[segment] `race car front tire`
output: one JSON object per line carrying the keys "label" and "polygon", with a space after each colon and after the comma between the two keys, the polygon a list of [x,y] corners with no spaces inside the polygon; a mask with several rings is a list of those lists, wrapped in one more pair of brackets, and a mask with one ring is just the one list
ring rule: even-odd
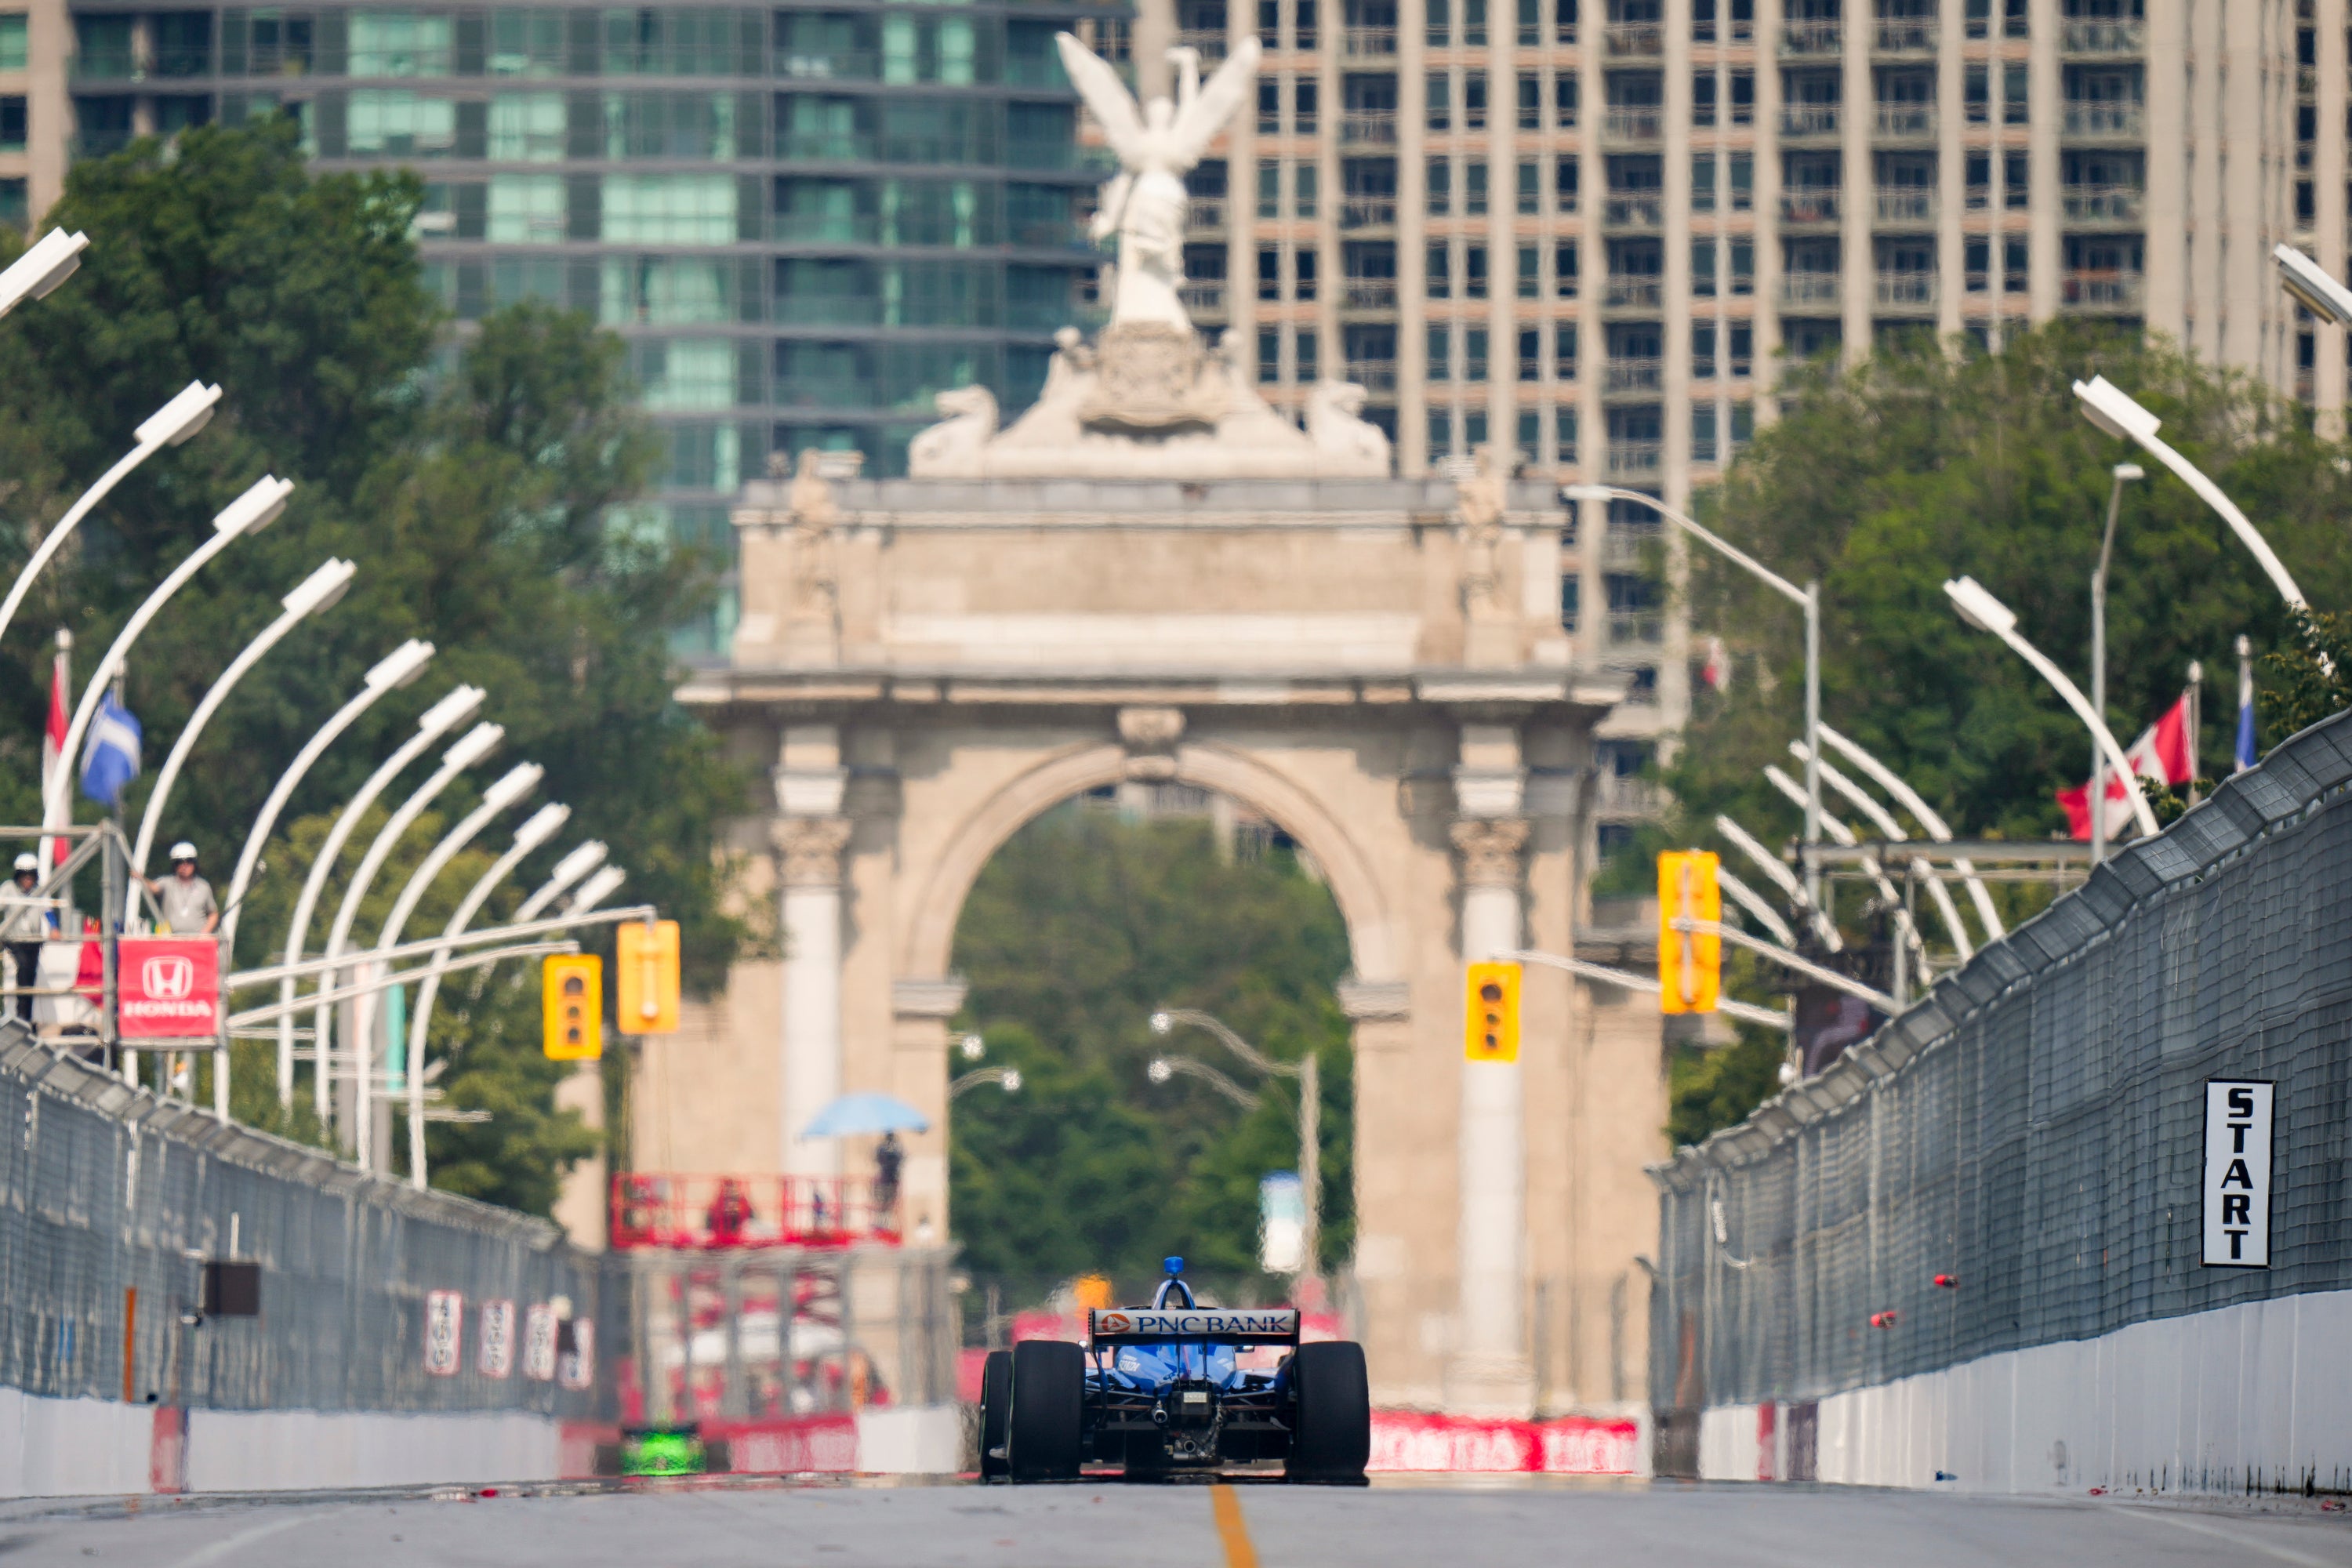
{"label": "race car front tire", "polygon": [[1003,1479],[1010,1473],[1004,1453],[1007,1445],[1013,1358],[1011,1351],[992,1351],[985,1356],[980,1405],[979,1475],[983,1481]]}
{"label": "race car front tire", "polygon": [[1076,1479],[1079,1473],[1082,1443],[1085,1359],[1079,1345],[1057,1341],[1025,1341],[1014,1345],[1012,1356],[1012,1394],[1008,1426],[1009,1477],[1015,1481]]}
{"label": "race car front tire", "polygon": [[1289,1374],[1296,1392],[1296,1419],[1285,1478],[1293,1482],[1334,1485],[1363,1485],[1370,1451],[1370,1410],[1368,1379],[1362,1348],[1354,1342],[1319,1342],[1300,1345],[1292,1357]]}

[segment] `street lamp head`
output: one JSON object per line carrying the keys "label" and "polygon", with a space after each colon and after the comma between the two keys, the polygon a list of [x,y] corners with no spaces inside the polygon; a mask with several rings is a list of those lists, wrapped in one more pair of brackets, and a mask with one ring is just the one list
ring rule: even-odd
{"label": "street lamp head", "polygon": [[1971,577],[1964,575],[1957,579],[1945,581],[1944,588],[1961,617],[1977,629],[2003,636],[2012,631],[2016,624],[2016,616],[1992,594]]}
{"label": "street lamp head", "polygon": [[1154,1084],[1165,1084],[1172,1078],[1174,1069],[1172,1065],[1166,1058],[1155,1058],[1149,1063],[1147,1074],[1149,1080]]}
{"label": "street lamp head", "polygon": [[2141,444],[2154,437],[2162,424],[2159,419],[2101,375],[2095,375],[2090,383],[2076,381],[2072,385],[2085,417],[2102,431],[2118,438]]}
{"label": "street lamp head", "polygon": [[208,386],[194,380],[136,428],[135,437],[140,446],[153,447],[182,444],[204,428],[213,415],[223,392],[217,384]]}
{"label": "street lamp head", "polygon": [[553,869],[550,878],[560,886],[568,886],[603,863],[607,853],[607,847],[602,841],[589,840],[577,846],[563,857]]}
{"label": "street lamp head", "polygon": [[961,1040],[958,1047],[963,1058],[969,1060],[979,1060],[985,1052],[985,1041],[979,1033],[967,1033]]}
{"label": "street lamp head", "polygon": [[2280,244],[2273,251],[2284,289],[2321,321],[2339,325],[2352,325],[2352,293],[2309,257],[2284,244]]}
{"label": "street lamp head", "polygon": [[49,231],[0,274],[0,315],[5,315],[23,300],[45,298],[75,271],[89,243],[87,236],[78,231],[68,234],[61,228]]}
{"label": "street lamp head", "polygon": [[500,811],[509,808],[535,790],[543,776],[544,767],[534,763],[526,763],[515,766],[490,785],[485,793],[484,804]]}
{"label": "street lamp head", "polygon": [[2138,481],[2146,477],[2144,468],[2139,465],[2126,462],[2115,464],[2112,469],[2113,479],[2122,482]]}
{"label": "street lamp head", "polygon": [[280,600],[288,615],[301,617],[331,607],[343,596],[355,574],[355,564],[348,560],[330,558]]}
{"label": "street lamp head", "polygon": [[625,879],[625,872],[618,868],[607,866],[592,876],[580,887],[572,902],[574,909],[591,908],[601,902],[621,886]]}
{"label": "street lamp head", "polygon": [[514,835],[514,847],[527,853],[544,843],[562,828],[571,815],[571,808],[565,805],[551,803],[539,809],[518,828]]}
{"label": "street lamp head", "polygon": [[280,515],[294,485],[267,474],[215,515],[214,525],[218,533],[234,537],[260,531]]}
{"label": "street lamp head", "polygon": [[453,745],[445,756],[444,766],[455,769],[467,768],[481,761],[498,747],[504,736],[503,726],[489,721],[477,725]]}
{"label": "street lamp head", "polygon": [[433,658],[436,650],[434,644],[412,638],[406,641],[370,669],[364,677],[364,684],[372,690],[379,692],[405,686],[415,679]]}
{"label": "street lamp head", "polygon": [[1164,1037],[1171,1033],[1174,1022],[1167,1011],[1156,1011],[1150,1016],[1149,1026],[1153,1034]]}
{"label": "street lamp head", "polygon": [[1580,483],[1563,487],[1560,493],[1564,499],[1573,502],[1595,501],[1605,502],[1614,498],[1612,488],[1603,484]]}
{"label": "street lamp head", "polygon": [[1023,1085],[1023,1076],[1018,1068],[1005,1069],[1001,1081],[1004,1091],[1008,1095],[1019,1092]]}
{"label": "street lamp head", "polygon": [[423,734],[435,735],[444,733],[470,718],[478,710],[487,696],[482,688],[460,684],[425,711],[418,720],[418,729]]}

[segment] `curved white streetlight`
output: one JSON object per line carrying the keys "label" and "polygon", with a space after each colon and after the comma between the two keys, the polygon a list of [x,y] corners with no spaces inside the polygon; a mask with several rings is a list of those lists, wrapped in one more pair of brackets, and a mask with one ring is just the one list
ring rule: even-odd
{"label": "curved white streetlight", "polygon": [[[328,879],[359,822],[391,782],[444,735],[478,712],[487,695],[480,688],[462,684],[446,694],[417,720],[417,731],[378,766],[340,814],[314,858],[289,923],[283,963],[290,966],[301,959],[310,921]],[[322,1119],[328,1110],[327,1040],[314,1037],[314,1106]],[[290,1010],[278,1014],[281,1081],[290,1084],[293,1015]],[[295,980],[290,975],[280,982],[279,1006],[291,1009]]]}
{"label": "curved white streetlight", "polygon": [[[417,1002],[408,1026],[410,1043],[406,1089],[407,1101],[410,1186],[421,1190],[426,1185],[425,1138],[425,1060],[430,1025],[443,975],[442,963],[454,950],[446,945],[435,950],[433,969],[420,984]],[[551,803],[541,808],[517,828],[510,847],[489,867],[461,900],[441,934],[447,939],[462,934],[492,891],[512,873],[520,861],[550,839],[570,818],[571,807]]]}
{"label": "curved white streetlight", "polygon": [[1744,854],[1754,866],[1776,885],[1795,907],[1802,912],[1829,952],[1843,952],[1843,937],[1822,910],[1809,898],[1801,883],[1776,857],[1729,816],[1719,814],[1715,820],[1717,832]]}
{"label": "curved white streetlight", "polygon": [[1976,628],[1994,634],[2043,677],[2089,729],[2118,776],[2128,782],[2136,823],[2143,836],[2152,837],[2159,831],[2146,795],[2145,784],[2106,724],[2077,687],[2052,662],[2015,630],[2016,616],[1972,577],[1965,576],[1945,582],[1944,587],[1962,618]]}
{"label": "curved white streetlight", "polygon": [[331,558],[281,599],[282,610],[226,668],[189,717],[159,773],[142,814],[131,855],[131,884],[128,890],[124,918],[127,924],[137,912],[139,889],[136,879],[143,877],[164,805],[191,750],[214,714],[243,677],[306,616],[331,606],[342,597],[356,570],[352,561]]}
{"label": "curved white streetlight", "polygon": [[[1876,858],[1864,852],[1861,863],[1864,874],[1871,878],[1882,901],[1890,908],[1900,934],[1899,946],[1911,952],[1923,990],[1933,983],[1924,947],[1899,895]],[[1803,805],[1802,788],[1775,764],[1762,769],[1769,782],[1794,805]],[[1861,841],[1849,826],[1833,815],[1825,814],[1822,819],[1823,829],[1830,838],[1843,847],[1858,848]],[[1897,990],[1903,987],[1898,960]]]}
{"label": "curved white streetlight", "polygon": [[606,866],[589,878],[580,888],[567,910],[567,913],[577,914],[585,913],[607,898],[625,882],[626,873],[617,867]]}
{"label": "curved white streetlight", "polygon": [[27,249],[0,275],[0,316],[4,316],[24,300],[44,299],[77,269],[89,242],[86,233],[53,228]]}
{"label": "curved white streetlight", "polygon": [[[1806,744],[1818,755],[1820,722],[1820,585],[1817,579],[1799,587],[1682,512],[1641,491],[1602,484],[1578,484],[1563,488],[1562,497],[1575,501],[1620,500],[1638,503],[1684,530],[1801,607],[1804,619],[1804,719]],[[1810,845],[1820,841],[1822,808],[1818,768],[1811,762],[1806,765],[1803,840]],[[1819,902],[1816,873],[1808,868],[1806,882],[1809,897]]]}
{"label": "curved white streetlight", "polygon": [[186,441],[203,428],[209,420],[221,395],[221,387],[194,381],[136,428],[134,447],[81,495],[47,533],[19,572],[5,601],[0,601],[0,636],[4,636],[34,581],[88,514],[124,478],[159,449]]}
{"label": "curved white streetlight", "polygon": [[[1907,842],[1908,835],[1889,812],[1841,771],[1824,760],[1820,764],[1823,781],[1863,813],[1889,842]],[[1928,894],[1950,936],[1961,963],[1973,957],[1975,949],[1948,892],[1939,878],[1931,877],[1927,883]],[[1790,752],[1803,761],[1805,748],[1801,740],[1790,742]]]}
{"label": "curved white streetlight", "polygon": [[[499,816],[533,791],[544,775],[543,766],[527,762],[513,768],[488,786],[478,806],[454,825],[422,859],[400,891],[378,934],[375,945],[380,949],[397,947],[414,910],[448,863]],[[373,1078],[373,1037],[374,1008],[379,994],[372,993],[354,1002],[352,1049],[358,1086],[357,1162],[364,1168],[373,1169],[372,1106],[376,1097]]]}
{"label": "curved white streetlight", "polygon": [[[330,963],[320,973],[317,991],[322,995],[333,990],[341,964],[332,962],[345,957],[352,924],[375,876],[413,822],[467,768],[486,757],[503,740],[503,726],[487,722],[477,724],[446,752],[441,764],[392,815],[370,844],[345,890],[321,954]],[[322,1066],[327,1060],[331,1004],[320,1003],[314,1016],[314,1033]],[[363,1118],[366,1107],[364,1094],[357,1105]]]}
{"label": "curved white streetlight", "polygon": [[1727,868],[1718,864],[1716,874],[1719,888],[1780,942],[1781,945],[1791,948],[1797,946],[1797,938],[1793,930],[1775,909],[1753,889]]}
{"label": "curved white streetlight", "polygon": [[[1831,726],[1822,726],[1821,738],[1887,791],[1890,796],[1910,812],[1936,842],[1949,843],[1955,837],[1948,823],[1910,785],[1882,763]],[[1989,939],[1997,940],[2005,935],[2005,928],[1984,884],[1969,860],[1955,857],[1951,865],[1964,879]]]}
{"label": "curved white streetlight", "polygon": [[2285,290],[2316,316],[2340,326],[2352,325],[2352,293],[2308,256],[2283,243],[2276,246],[2273,256],[2281,272],[2280,281]]}
{"label": "curved white streetlight", "polygon": [[[411,638],[366,672],[361,690],[338,710],[309,740],[278,778],[257,816],[239,857],[223,904],[222,938],[225,966],[233,966],[236,933],[245,895],[260,863],[260,854],[285,805],[317,758],[381,697],[416,679],[436,651],[433,644]],[[281,1099],[290,1100],[290,1077],[284,1085]]]}
{"label": "curved white streetlight", "polygon": [[72,778],[77,771],[70,760],[77,757],[86,731],[131,647],[169,599],[215,555],[238,538],[259,531],[278,517],[294,485],[266,475],[214,518],[214,533],[175,567],[130,617],[91,674],[58,753],[61,763],[46,784],[44,822],[68,820],[64,814]]}
{"label": "curved white streetlight", "polygon": [[992,1066],[978,1068],[965,1073],[953,1079],[948,1087],[947,1098],[950,1102],[971,1089],[989,1083],[999,1084],[1006,1095],[1018,1093],[1024,1082],[1021,1070],[1016,1068]]}
{"label": "curved white streetlight", "polygon": [[2221,515],[2260,563],[2289,607],[2301,610],[2308,605],[2298,585],[2259,531],[2219,486],[2157,435],[2162,421],[2099,374],[2090,382],[2074,381],[2072,387],[2087,419],[2106,434],[2136,443],[2179,478]]}

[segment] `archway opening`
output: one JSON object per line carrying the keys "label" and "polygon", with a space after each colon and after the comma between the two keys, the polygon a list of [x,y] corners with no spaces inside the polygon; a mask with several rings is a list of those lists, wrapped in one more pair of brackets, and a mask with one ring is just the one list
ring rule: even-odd
{"label": "archway opening", "polygon": [[[1299,1172],[1299,1079],[1258,1068],[1204,1027],[1181,1020],[1156,1033],[1153,1013],[1184,1008],[1210,1015],[1284,1068],[1314,1056],[1320,1081],[1318,1273],[1323,1278],[1349,1255],[1353,1223],[1351,1036],[1336,988],[1350,968],[1349,930],[1315,860],[1277,825],[1234,798],[1181,783],[1129,783],[1093,789],[1051,808],[1013,833],[985,863],[955,924],[953,966],[970,984],[957,1034],[981,1037],[982,1053],[953,1066],[974,1079],[950,1106],[950,1215],[974,1294],[968,1323],[991,1342],[1003,1343],[1013,1312],[1071,1305],[1071,1281],[1100,1277],[1118,1301],[1143,1300],[1166,1255],[1184,1255],[1193,1282],[1234,1303],[1291,1299],[1299,1258],[1280,1214],[1286,1195],[1277,1179],[1270,1236],[1262,1229],[1265,1178]],[[1019,1072],[1016,1093],[981,1075],[988,1068]]]}

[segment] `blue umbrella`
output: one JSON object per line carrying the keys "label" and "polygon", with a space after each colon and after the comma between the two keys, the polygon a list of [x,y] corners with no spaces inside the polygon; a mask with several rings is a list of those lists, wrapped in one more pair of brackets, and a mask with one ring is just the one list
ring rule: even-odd
{"label": "blue umbrella", "polygon": [[915,1108],[892,1095],[868,1092],[844,1095],[828,1104],[808,1125],[801,1135],[807,1138],[835,1137],[880,1133],[903,1129],[921,1131],[929,1130],[929,1121]]}

